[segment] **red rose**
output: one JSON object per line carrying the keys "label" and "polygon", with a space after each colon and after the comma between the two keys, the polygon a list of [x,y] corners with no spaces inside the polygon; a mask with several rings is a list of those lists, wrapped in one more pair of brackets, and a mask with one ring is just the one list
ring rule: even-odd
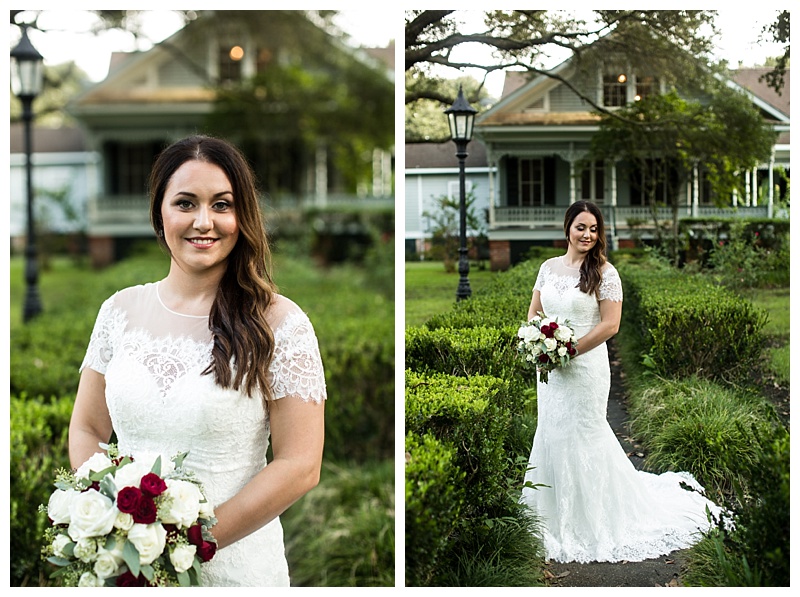
{"label": "red rose", "polygon": [[549,358],[548,355],[544,354],[540,354],[538,358],[538,359],[541,363],[545,363],[549,362]]}
{"label": "red rose", "polygon": [[558,325],[556,322],[551,322],[550,326],[551,330],[554,330],[558,329],[559,326]]}
{"label": "red rose", "polygon": [[141,498],[138,504],[136,511],[132,513],[133,517],[135,523],[146,524],[151,524],[155,522],[157,517],[157,508],[152,498],[147,495],[141,494]]}
{"label": "red rose", "polygon": [[200,558],[202,562],[206,562],[210,560],[214,557],[217,547],[216,543],[212,542],[203,541],[202,545],[197,547],[197,554]]}
{"label": "red rose", "polygon": [[121,512],[133,514],[138,510],[140,502],[142,498],[142,492],[137,488],[129,486],[120,490],[117,495],[117,507]]}
{"label": "red rose", "polygon": [[128,570],[116,578],[116,585],[120,587],[132,587],[141,586],[139,587],[149,586],[149,584],[144,576],[144,575],[135,576]]}
{"label": "red rose", "polygon": [[540,328],[540,331],[548,337],[551,337],[552,332],[550,326],[546,325],[545,325]]}
{"label": "red rose", "polygon": [[140,487],[143,493],[152,497],[155,497],[162,494],[167,488],[166,483],[157,475],[151,472],[141,478]]}
{"label": "red rose", "polygon": [[187,538],[189,542],[197,547],[197,554],[203,562],[209,561],[215,554],[217,548],[217,544],[213,542],[205,541],[202,536],[202,529],[200,525],[194,525],[187,530]]}

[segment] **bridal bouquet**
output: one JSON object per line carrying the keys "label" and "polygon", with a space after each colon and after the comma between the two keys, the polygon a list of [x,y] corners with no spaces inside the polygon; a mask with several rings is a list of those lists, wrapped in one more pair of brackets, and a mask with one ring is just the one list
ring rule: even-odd
{"label": "bridal bouquet", "polygon": [[39,508],[49,516],[52,525],[45,530],[43,557],[59,568],[50,577],[62,576],[64,586],[200,586],[200,564],[214,557],[217,546],[208,530],[216,521],[212,507],[205,497],[200,482],[182,464],[187,453],[180,454],[163,463],[160,456],[146,454],[120,455],[115,445],[101,445],[109,454],[96,453],[75,472],[60,470],[55,481],[56,488],[46,505]]}
{"label": "bridal bouquet", "polygon": [[543,313],[539,312],[535,317],[520,327],[517,335],[520,340],[517,346],[517,351],[522,357],[525,363],[539,371],[539,378],[542,383],[548,383],[549,372],[559,367],[564,367],[568,365],[571,358],[576,355],[578,342],[568,320],[559,323],[558,318],[552,319],[547,318]]}

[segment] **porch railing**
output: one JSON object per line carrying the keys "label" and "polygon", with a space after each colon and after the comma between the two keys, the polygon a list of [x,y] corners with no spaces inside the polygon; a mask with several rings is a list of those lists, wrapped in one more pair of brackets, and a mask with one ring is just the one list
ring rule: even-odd
{"label": "porch railing", "polygon": [[[494,222],[491,228],[495,230],[503,228],[533,228],[551,227],[562,228],[566,206],[545,206],[543,207],[498,207],[494,209]],[[613,224],[619,229],[645,225],[653,221],[652,208],[639,206],[601,206],[607,227]],[[699,206],[695,215],[690,206],[682,206],[678,212],[679,219],[691,217],[756,218],[768,218],[768,206],[725,208],[710,206]],[[658,208],[656,212],[659,221],[672,221],[673,213],[671,208]]]}

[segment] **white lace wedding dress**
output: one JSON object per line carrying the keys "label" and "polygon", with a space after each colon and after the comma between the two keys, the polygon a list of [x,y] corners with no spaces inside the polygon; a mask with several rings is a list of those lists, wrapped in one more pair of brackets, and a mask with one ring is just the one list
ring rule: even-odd
{"label": "white lace wedding dress", "polygon": [[[682,488],[680,482],[702,489],[690,474],[669,472],[659,475],[635,470],[605,418],[610,385],[610,370],[606,343],[580,355],[565,368],[550,372],[548,384],[537,382],[538,420],[526,481],[549,486],[536,489],[523,488],[521,501],[535,510],[542,520],[546,558],[560,562],[619,561],[640,561],[687,547],[696,542],[698,530],[710,527],[705,512],[707,504],[714,513],[719,509],[699,494]],[[570,320],[579,339],[600,321],[598,299],[578,290],[579,270],[566,267],[560,257],[548,260],[541,266],[534,288],[540,291],[544,314]],[[606,264],[603,271],[599,300],[621,301],[623,297],[620,276],[611,264]]]}
{"label": "white lace wedding dress", "polygon": [[[210,362],[212,343],[207,317],[181,315],[166,308],[159,298],[157,283],[123,289],[102,304],[81,370],[86,366],[105,375],[107,403],[120,450],[124,453],[155,452],[168,457],[187,450],[186,466],[196,471],[211,503],[216,506],[231,497],[265,466],[270,433],[269,420],[260,398],[217,386],[212,375],[200,375]],[[278,295],[269,316],[275,339],[274,359],[270,367],[275,399],[325,400],[327,393],[317,340],[307,316],[291,300]],[[287,586],[289,579],[280,520],[276,518],[258,531],[217,552],[212,560],[202,565],[204,586]]]}

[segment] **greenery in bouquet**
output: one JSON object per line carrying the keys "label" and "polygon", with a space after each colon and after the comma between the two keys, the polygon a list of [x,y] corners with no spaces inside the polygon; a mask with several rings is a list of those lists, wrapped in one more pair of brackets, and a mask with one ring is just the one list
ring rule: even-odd
{"label": "greenery in bouquet", "polygon": [[43,557],[57,568],[50,577],[59,578],[63,586],[199,586],[201,582],[201,564],[213,558],[216,551],[216,544],[209,530],[216,522],[211,504],[207,501],[201,483],[183,464],[187,452],[165,461],[153,454],[121,455],[115,445],[101,445],[106,453],[96,453],[75,471],[59,470],[56,476],[55,487],[47,505],[39,507],[47,514],[51,524],[45,531]]}
{"label": "greenery in bouquet", "polygon": [[533,367],[539,372],[539,378],[542,383],[549,383],[549,372],[559,367],[566,367],[569,363],[571,358],[577,354],[577,339],[569,321],[559,321],[558,318],[551,319],[545,316],[543,312],[539,312],[533,318],[519,328],[517,336],[519,340],[517,350],[526,365]]}

